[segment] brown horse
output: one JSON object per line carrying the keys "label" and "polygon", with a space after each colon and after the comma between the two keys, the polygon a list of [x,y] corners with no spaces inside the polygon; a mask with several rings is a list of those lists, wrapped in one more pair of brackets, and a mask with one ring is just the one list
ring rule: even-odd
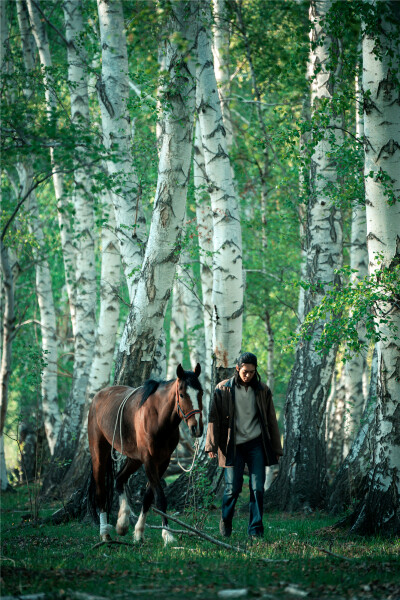
{"label": "brown horse", "polygon": [[[100,515],[100,534],[102,541],[110,540],[109,532],[112,528],[107,523],[107,516],[110,506],[109,499],[113,489],[106,489],[112,475],[112,460],[115,450],[128,457],[115,479],[120,502],[116,530],[119,535],[124,535],[128,532],[130,511],[125,492],[125,486],[130,476],[143,465],[148,479],[148,484],[143,499],[141,512],[135,528],[134,536],[136,541],[142,540],[147,514],[155,497],[156,507],[166,513],[167,503],[161,484],[161,478],[169,464],[171,456],[179,441],[179,424],[183,418],[188,426],[193,437],[201,437],[203,432],[202,409],[202,388],[198,378],[202,369],[198,363],[194,371],[185,371],[179,363],[177,370],[177,379],[169,382],[146,381],[142,387],[135,389],[124,386],[114,386],[103,389],[95,395],[89,411],[88,422],[89,447],[92,459],[92,484],[89,490],[89,500],[93,509],[98,508]],[[162,534],[165,544],[173,540],[173,536],[165,528],[169,523],[163,516],[163,527]]]}

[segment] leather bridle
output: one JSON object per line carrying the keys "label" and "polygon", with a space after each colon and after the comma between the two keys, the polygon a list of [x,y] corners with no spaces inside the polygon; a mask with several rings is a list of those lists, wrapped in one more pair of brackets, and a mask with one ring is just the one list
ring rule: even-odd
{"label": "leather bridle", "polygon": [[187,422],[189,418],[195,414],[201,414],[201,410],[197,409],[194,409],[185,414],[179,402],[179,380],[177,380],[176,383],[176,408],[178,415],[182,418]]}

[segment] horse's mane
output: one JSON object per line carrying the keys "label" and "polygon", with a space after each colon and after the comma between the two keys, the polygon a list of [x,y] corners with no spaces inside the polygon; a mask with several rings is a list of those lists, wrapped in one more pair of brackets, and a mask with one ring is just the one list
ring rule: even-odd
{"label": "horse's mane", "polygon": [[151,395],[160,387],[172,382],[174,380],[164,381],[159,381],[152,379],[150,379],[145,381],[142,387],[143,387],[142,397],[140,401],[140,406],[144,406],[143,405],[149,397]]}
{"label": "horse's mane", "polygon": [[[174,380],[162,381],[164,380],[159,381],[152,379],[147,379],[143,385],[143,389],[142,396],[139,406],[143,406],[146,401],[160,386],[164,386],[173,382]],[[202,391],[202,387],[196,375],[191,371],[185,371],[185,375],[184,379],[187,383],[187,385],[198,391]]]}

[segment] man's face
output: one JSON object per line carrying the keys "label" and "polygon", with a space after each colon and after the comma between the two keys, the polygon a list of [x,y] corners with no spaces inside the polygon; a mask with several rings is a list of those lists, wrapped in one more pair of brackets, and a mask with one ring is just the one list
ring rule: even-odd
{"label": "man's face", "polygon": [[240,368],[237,364],[236,369],[239,373],[239,375],[241,379],[245,384],[249,384],[252,379],[253,378],[256,371],[256,367],[252,364],[245,364],[247,363],[240,365]]}

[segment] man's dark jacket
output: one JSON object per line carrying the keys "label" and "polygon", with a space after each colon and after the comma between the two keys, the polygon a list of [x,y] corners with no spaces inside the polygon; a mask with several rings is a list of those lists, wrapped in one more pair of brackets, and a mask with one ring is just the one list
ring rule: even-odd
{"label": "man's dark jacket", "polygon": [[[234,377],[219,383],[215,389],[209,412],[209,420],[205,447],[205,451],[218,454],[219,466],[224,467],[229,466],[235,455],[235,388]],[[266,466],[278,463],[277,457],[283,454],[278,426],[271,391],[268,386],[260,382],[254,388],[258,416],[261,427]]]}

